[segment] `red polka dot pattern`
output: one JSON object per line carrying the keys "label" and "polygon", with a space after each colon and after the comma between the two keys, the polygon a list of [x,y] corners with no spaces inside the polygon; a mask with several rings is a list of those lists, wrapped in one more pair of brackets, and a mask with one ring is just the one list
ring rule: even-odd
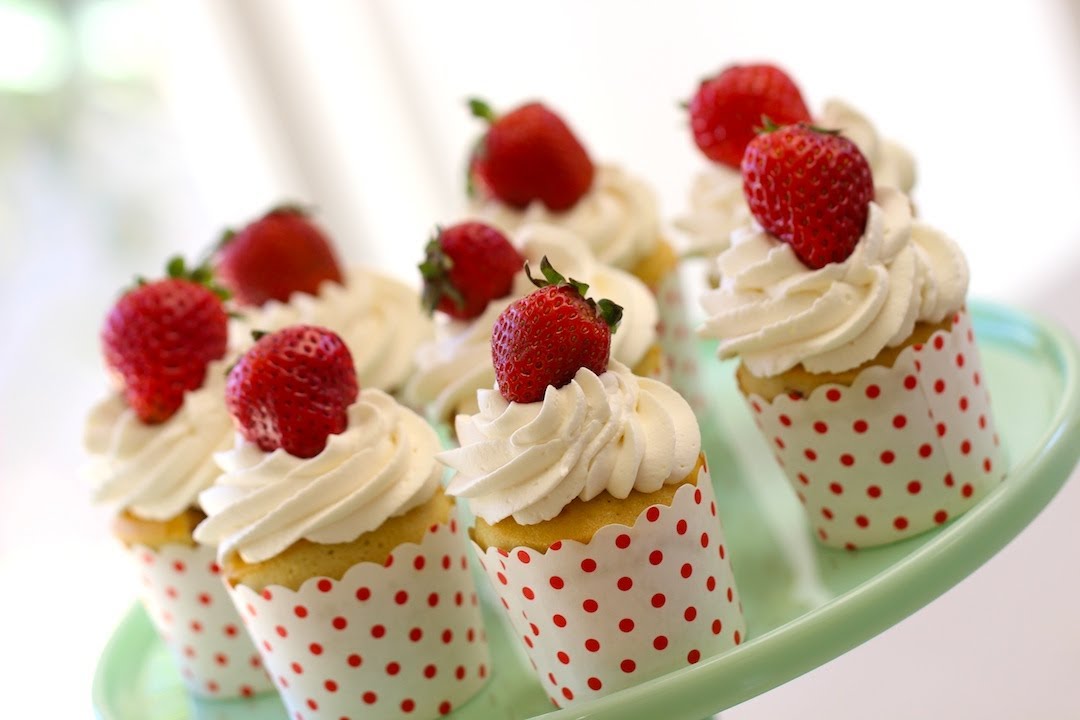
{"label": "red polka dot pattern", "polygon": [[160,552],[137,546],[132,549],[132,557],[141,575],[140,598],[148,614],[171,653],[189,690],[196,695],[218,698],[244,697],[271,690],[272,685],[262,665],[249,662],[258,654],[247,634],[238,629],[243,623],[222,582],[213,549],[203,546],[167,545]]}
{"label": "red polka dot pattern", "polygon": [[698,348],[688,312],[685,296],[678,273],[674,272],[661,281],[658,287],[652,288],[657,301],[659,320],[657,327],[657,339],[663,351],[664,365],[657,377],[679,391],[695,411],[704,411],[706,404],[700,381],[700,369],[698,363]]}
{"label": "red polka dot pattern", "polygon": [[826,385],[802,400],[780,395],[771,403],[755,395],[747,399],[757,423],[803,505],[812,534],[823,544],[837,548],[870,547],[910,537],[961,515],[1004,478],[1005,466],[996,442],[988,391],[981,379],[981,362],[967,313],[961,313],[950,332],[940,332],[920,348],[906,347],[891,368],[874,366],[861,371],[850,390]]}
{"label": "red polka dot pattern", "polygon": [[406,543],[395,548],[391,564],[362,563],[349,569],[341,580],[311,578],[296,591],[274,586],[270,593],[258,594],[241,585],[230,592],[236,607],[253,609],[242,613],[249,630],[261,644],[261,661],[275,681],[290,718],[301,717],[305,720],[337,720],[342,717],[382,720],[402,717],[433,718],[467,702],[485,684],[490,665],[482,619],[467,562],[468,550],[460,526],[455,522],[431,527],[419,544]]}
{"label": "red polka dot pattern", "polygon": [[[560,548],[541,554],[529,549],[516,549],[506,557],[493,548],[483,553],[474,545],[496,593],[503,599],[509,620],[548,695],[561,707],[611,693],[733,648],[746,629],[719,520],[712,512],[715,501],[710,475],[702,469],[696,486],[684,485],[676,493],[671,507],[657,514],[642,513],[631,529],[613,525],[600,529],[588,544],[564,540]],[[555,575],[563,581],[557,590],[548,580]],[[535,598],[527,600],[522,589],[531,587]],[[508,579],[505,585],[496,578],[497,571]]]}

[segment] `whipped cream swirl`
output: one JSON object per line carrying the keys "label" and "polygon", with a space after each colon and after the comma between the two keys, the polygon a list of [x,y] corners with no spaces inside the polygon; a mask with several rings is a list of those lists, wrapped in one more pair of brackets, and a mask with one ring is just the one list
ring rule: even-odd
{"label": "whipped cream swirl", "polygon": [[457,471],[446,490],[449,494],[466,498],[473,512],[491,524],[511,516],[520,524],[533,524],[553,518],[575,497],[588,501],[606,490],[616,498],[625,498],[633,490],[649,493],[684,479],[694,469],[701,447],[700,432],[693,412],[682,397],[664,383],[632,375],[626,367],[612,361],[607,372],[598,376],[584,367],[563,388],[548,387],[543,401],[532,403],[509,403],[495,388],[478,391],[479,414],[457,417],[457,433],[462,447],[440,453],[437,459]]}
{"label": "whipped cream swirl", "polygon": [[[533,292],[536,288],[521,271],[508,297],[491,302],[480,316],[466,322],[441,315],[436,326],[435,340],[420,347],[416,355],[417,370],[406,387],[403,397],[410,406],[427,408],[428,418],[436,422],[450,421],[455,412],[476,413],[476,390],[493,386],[495,377],[491,356],[491,339],[494,323],[505,308],[518,298]],[[580,238],[569,231],[553,225],[539,223],[522,227],[513,237],[513,241],[537,276],[541,259],[546,256],[564,277],[573,278],[589,285],[588,297],[610,299],[624,308],[623,320],[612,338],[611,357],[630,367],[636,366],[657,341],[658,308],[655,297],[641,281],[627,272],[607,266],[595,259]]]}
{"label": "whipped cream swirl", "polygon": [[212,453],[228,448],[232,441],[232,423],[225,406],[224,396],[227,362],[220,360],[208,364],[203,386],[185,394],[183,403],[174,415],[162,424],[145,425],[117,392],[92,407],[85,428],[84,444],[91,457],[83,470],[92,485],[94,501],[116,505],[143,519],[164,521],[179,515],[197,503],[198,493],[212,484],[218,473]]}
{"label": "whipped cream swirl", "polygon": [[826,102],[822,113],[815,123],[821,127],[840,130],[841,134],[854,142],[868,161],[871,169],[875,185],[895,187],[907,194],[915,185],[915,162],[910,152],[898,144],[881,136],[867,117],[843,101],[833,99]]}
{"label": "whipped cream swirl", "polygon": [[378,389],[365,389],[348,411],[349,424],[345,432],[329,436],[326,448],[312,459],[296,458],[282,449],[267,453],[237,434],[234,448],[214,456],[222,472],[214,485],[201,493],[200,501],[208,516],[195,530],[195,539],[203,544],[218,545],[220,558],[237,551],[244,562],[260,562],[275,556],[300,539],[327,544],[349,542],[378,527],[390,517],[399,516],[431,499],[444,472],[434,458],[440,443],[433,429],[421,418]]}
{"label": "whipped cream swirl", "polygon": [[474,205],[471,210],[479,217],[511,234],[523,225],[539,222],[557,225],[573,232],[583,238],[600,262],[630,271],[654,250],[659,240],[659,215],[655,197],[647,185],[614,166],[598,164],[592,187],[571,209],[561,212],[551,212],[541,201],[535,201],[522,211],[493,199]]}
{"label": "whipped cream swirl", "polygon": [[917,321],[937,323],[962,306],[967,291],[968,270],[964,255],[950,238],[921,222],[913,222],[909,198],[893,188],[879,188],[870,209],[866,230],[850,257],[840,263],[832,263],[814,271],[798,260],[790,246],[774,238],[755,224],[734,234],[732,247],[718,256],[717,263],[723,281],[719,288],[705,293],[701,301],[707,317],[700,334],[720,339],[718,353],[721,358],[739,355],[750,371],[761,377],[779,374],[801,363],[810,373],[843,372],[874,358],[884,347],[903,344]]}
{"label": "whipped cream swirl", "polygon": [[[715,255],[731,245],[731,232],[751,222],[752,217],[744,199],[742,179],[739,170],[714,163],[694,180],[690,193],[690,211],[683,217],[676,219],[674,225],[686,234],[688,242],[687,255]],[[881,137],[868,118],[846,103],[834,99],[826,102],[823,112],[814,122],[819,127],[840,130],[843,135],[855,143],[867,160],[872,172],[875,186],[886,186],[898,188],[908,194],[915,184],[915,164],[911,153],[898,144]]]}
{"label": "whipped cream swirl", "polygon": [[274,331],[296,324],[318,325],[333,330],[343,338],[352,355],[361,387],[393,392],[402,386],[412,370],[412,359],[417,347],[432,336],[431,320],[422,312],[418,293],[401,282],[360,266],[347,271],[345,286],[328,280],[322,283],[316,296],[298,292],[293,294],[287,303],[272,300],[235,321],[229,334],[250,346],[250,330]]}

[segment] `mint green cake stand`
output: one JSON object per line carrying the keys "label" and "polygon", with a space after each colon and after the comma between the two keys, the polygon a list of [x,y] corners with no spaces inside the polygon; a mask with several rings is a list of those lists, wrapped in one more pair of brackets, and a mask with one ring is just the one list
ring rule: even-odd
{"label": "mint green cake stand", "polygon": [[[627,690],[562,711],[553,708],[503,624],[503,615],[481,582],[495,671],[485,691],[451,715],[459,720],[528,718],[543,715],[551,720],[616,718],[620,720],[699,719],[754,697],[823,664],[899,622],[949,589],[993,556],[1038,515],[1066,480],[1080,456],[1080,394],[1077,345],[1057,326],[1015,310],[982,303],[971,306],[992,396],[994,413],[1010,466],[1006,481],[967,514],[937,530],[884,548],[854,552],[826,550],[813,542],[799,506],[754,427],[733,383],[733,365],[714,361],[711,344],[701,343],[700,360],[712,405],[700,420],[748,624],[748,641],[732,651]],[[274,694],[238,701],[203,701],[190,698],[143,610],[136,605],[121,622],[100,658],[93,686],[93,704],[98,717],[108,720],[286,720],[284,708]]]}

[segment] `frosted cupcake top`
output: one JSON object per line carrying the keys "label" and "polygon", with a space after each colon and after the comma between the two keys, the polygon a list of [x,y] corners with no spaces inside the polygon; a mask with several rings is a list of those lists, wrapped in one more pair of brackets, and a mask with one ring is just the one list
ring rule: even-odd
{"label": "frosted cupcake top", "polygon": [[739,356],[751,372],[762,377],[777,375],[801,363],[810,373],[843,372],[874,358],[883,348],[901,345],[911,333],[916,322],[938,323],[963,305],[968,283],[968,264],[958,246],[941,232],[913,219],[909,199],[896,189],[880,187],[871,203],[866,229],[849,258],[814,270],[801,263],[789,246],[768,234],[755,222],[733,234],[733,245],[716,259],[722,282],[720,288],[704,293],[701,302],[707,316],[700,334],[720,340],[718,353],[721,358]]}
{"label": "frosted cupcake top", "polygon": [[221,472],[215,484],[202,492],[199,499],[208,516],[194,531],[196,541],[217,546],[222,559],[236,551],[245,562],[260,562],[275,556],[300,539],[326,544],[349,542],[378,527],[390,517],[399,516],[431,499],[444,472],[434,458],[440,443],[432,427],[381,390],[367,388],[348,410],[348,427],[343,433],[329,436],[324,451],[309,459],[294,457],[281,448],[268,453],[236,433],[235,446],[214,456]]}
{"label": "frosted cupcake top", "polygon": [[291,325],[304,324],[326,327],[339,333],[351,350],[360,384],[364,388],[376,388],[390,392],[401,387],[411,372],[413,356],[418,345],[432,336],[432,323],[421,310],[418,294],[403,283],[366,268],[354,267],[346,273],[346,286],[329,281],[321,284],[318,295],[295,292],[286,303],[272,300],[243,316],[231,330],[233,336],[243,339],[249,344],[250,330],[275,331]]}
{"label": "frosted cupcake top", "polygon": [[227,361],[219,360],[208,364],[202,387],[185,393],[183,403],[174,415],[161,424],[144,424],[117,392],[91,408],[85,429],[84,444],[91,457],[83,470],[93,486],[93,501],[117,505],[141,518],[162,521],[175,517],[197,503],[198,493],[212,484],[218,473],[212,453],[228,448],[232,441],[232,423],[225,406],[224,395]]}
{"label": "frosted cupcake top", "polygon": [[[417,371],[406,386],[404,398],[411,406],[427,408],[428,417],[435,421],[451,421],[454,411],[475,412],[476,391],[493,385],[495,378],[491,355],[491,334],[495,321],[511,302],[536,289],[522,271],[515,279],[513,291],[507,297],[491,302],[480,316],[468,321],[440,317],[436,327],[434,341],[421,345],[416,354]],[[532,267],[537,268],[545,255],[562,274],[588,284],[592,293],[611,299],[626,310],[617,333],[612,335],[611,357],[633,368],[657,341],[658,310],[655,298],[645,285],[631,274],[604,264],[593,257],[581,239],[568,230],[549,224],[538,223],[524,226],[513,236],[513,242]]]}
{"label": "frosted cupcake top", "polygon": [[470,208],[480,218],[511,234],[524,225],[538,222],[557,225],[573,232],[583,238],[599,261],[626,270],[631,270],[656,247],[659,237],[659,215],[654,194],[644,182],[611,165],[597,165],[592,187],[571,209],[561,212],[552,212],[540,201],[534,201],[521,211],[491,198]]}
{"label": "frosted cupcake top", "polygon": [[[751,222],[751,216],[743,195],[743,184],[739,170],[714,163],[694,180],[690,193],[690,213],[676,220],[674,224],[688,235],[689,253],[697,255],[715,255],[731,245],[731,232]],[[915,184],[915,166],[913,156],[900,145],[881,137],[869,119],[848,104],[834,99],[826,102],[821,116],[815,119],[815,124],[824,128],[837,129],[856,144],[869,163],[876,186],[895,187],[908,194]]]}
{"label": "frosted cupcake top", "polygon": [[601,376],[583,367],[569,384],[557,389],[549,385],[542,402],[510,403],[495,388],[478,391],[479,413],[458,416],[456,426],[461,448],[442,452],[437,459],[457,471],[446,491],[468,499],[471,510],[490,524],[512,516],[519,524],[535,524],[555,517],[573,499],[591,500],[605,490],[617,498],[625,498],[633,490],[649,493],[682,480],[695,468],[702,444],[696,418],[686,401],[669,387],[657,381],[635,376],[624,366],[613,360]]}

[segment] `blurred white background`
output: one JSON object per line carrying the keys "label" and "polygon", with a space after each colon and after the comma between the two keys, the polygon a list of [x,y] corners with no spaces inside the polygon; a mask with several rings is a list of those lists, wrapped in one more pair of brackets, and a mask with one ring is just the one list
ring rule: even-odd
{"label": "blurred white background", "polygon": [[[689,98],[700,78],[735,60],[768,59],[793,73],[813,110],[831,96],[849,100],[915,153],[919,171],[916,199],[922,216],[960,241],[972,265],[972,296],[1046,312],[1080,332],[1080,5],[1070,0],[886,4],[858,2],[550,2],[544,3],[301,0],[0,0],[0,447],[0,674],[4,702],[26,698],[25,717],[90,717],[89,686],[97,653],[134,595],[123,560],[106,534],[107,511],[91,508],[79,474],[83,413],[106,388],[96,340],[100,322],[119,289],[136,273],[154,275],[174,251],[194,256],[226,226],[241,224],[283,197],[311,202],[348,260],[370,262],[411,281],[429,228],[462,212],[464,156],[477,130],[463,99],[480,94],[501,108],[542,97],[564,113],[597,158],[617,162],[654,183],[667,221],[683,209],[690,180],[705,164],[692,145],[678,101]],[[730,720],[766,718],[1080,717],[1080,628],[1073,605],[1080,587],[1071,568],[1080,546],[1072,521],[1080,507],[1074,482],[1022,537],[967,581],[915,617],[823,668],[724,714]]]}

